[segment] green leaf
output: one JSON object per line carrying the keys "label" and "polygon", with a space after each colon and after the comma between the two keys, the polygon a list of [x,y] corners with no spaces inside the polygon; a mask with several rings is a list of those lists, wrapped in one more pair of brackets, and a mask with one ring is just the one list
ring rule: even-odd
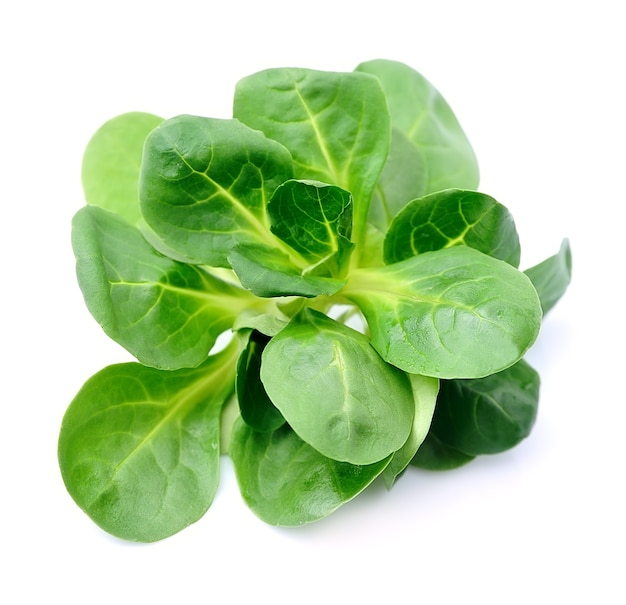
{"label": "green leaf", "polygon": [[[169,120],[138,112],[120,115],[99,128],[85,150],[82,173],[87,205],[73,217],[72,234],[78,280],[88,308],[107,334],[142,362],[110,366],[87,381],[69,407],[60,432],[58,453],[63,479],[72,497],[104,530],[127,540],[154,541],[171,535],[204,515],[216,492],[220,451],[231,456],[244,501],[267,523],[296,526],[323,518],[364,490],[379,476],[390,489],[409,465],[431,469],[455,469],[479,456],[511,448],[530,432],[537,412],[539,379],[522,357],[537,338],[543,316],[565,293],[571,279],[571,252],[566,239],[558,253],[524,272],[519,271],[520,246],[513,219],[505,207],[477,190],[479,173],[475,155],[454,113],[438,91],[414,69],[396,61],[374,60],[345,73],[293,68],[263,70],[237,82],[231,120],[182,115]],[[226,335],[233,337],[227,347],[212,357]]]}
{"label": "green leaf", "polygon": [[488,195],[473,191],[454,189],[450,189],[434,193],[412,201],[394,218],[387,233],[384,244],[384,258],[387,263],[397,262],[421,253],[459,245],[469,246],[508,263],[515,267],[519,265],[521,248],[512,215],[504,206]]}
{"label": "green leaf", "polygon": [[333,295],[344,286],[346,280],[341,280],[313,275],[303,274],[301,269],[294,265],[291,258],[278,249],[261,245],[243,244],[235,247],[228,255],[229,262],[243,286],[259,297],[301,296],[309,298],[321,295]]}
{"label": "green leaf", "polygon": [[99,128],[89,142],[85,150],[82,163],[82,181],[85,197],[88,204],[102,207],[118,214],[132,224],[138,224],[141,219],[138,184],[144,142],[149,133],[164,120],[156,115],[142,112],[130,112],[118,116],[108,121]]}
{"label": "green leaf", "polygon": [[366,465],[382,459],[403,446],[409,435],[413,420],[415,406],[409,381],[404,373],[384,362],[370,345],[366,336],[312,309],[305,309],[268,343],[263,353],[261,368],[261,379],[270,398],[300,438],[327,457],[353,464]]}
{"label": "green leaf", "polygon": [[167,369],[198,365],[205,359],[220,334],[231,327],[238,314],[247,307],[258,307],[260,301],[251,296],[247,291],[222,281],[196,266],[184,264],[168,258],[155,251],[135,228],[114,214],[94,206],[87,206],[77,212],[73,220],[72,241],[77,264],[78,281],[89,310],[108,335],[146,365]]}
{"label": "green leaf", "polygon": [[268,206],[272,232],[297,252],[312,265],[306,268],[307,273],[338,278],[344,277],[348,267],[348,262],[353,245],[350,240],[352,225],[352,198],[350,193],[338,187],[315,181],[290,180],[285,182],[276,189]]}
{"label": "green leaf", "polygon": [[[290,318],[283,315],[278,305],[274,312],[261,313],[253,309],[244,310],[238,317],[233,326],[233,331],[241,331],[245,333],[250,329],[259,331],[262,334],[270,337],[275,335],[286,326]],[[299,302],[302,299],[291,299]]]}
{"label": "green leaf", "polygon": [[398,477],[407,467],[422,444],[428,433],[435,408],[439,386],[439,380],[431,377],[409,374],[408,376],[411,384],[415,405],[415,414],[409,437],[403,446],[395,452],[389,464],[382,473],[388,489],[392,486]]}
{"label": "green leaf", "polygon": [[282,415],[268,397],[260,377],[261,355],[270,338],[255,330],[250,330],[247,339],[247,343],[240,355],[237,366],[236,390],[241,416],[245,423],[259,431],[271,431],[281,426],[285,421]]}
{"label": "green leaf", "polygon": [[[385,94],[393,128],[398,130],[410,140],[423,159],[414,162],[415,185],[407,189],[407,201],[414,198],[410,193],[415,188],[422,189],[424,194],[450,188],[477,189],[479,173],[475,154],[455,115],[444,98],[425,78],[412,68],[400,62],[380,59],[362,63],[357,67],[356,71],[374,75],[380,82]],[[394,153],[390,160],[405,163],[405,159]]]}
{"label": "green leaf", "polygon": [[570,283],[572,271],[572,258],[570,244],[568,239],[564,239],[558,253],[546,259],[537,265],[525,270],[525,274],[530,278],[538,292],[544,315],[553,308],[558,301],[562,297]]}
{"label": "green leaf", "polygon": [[458,468],[467,464],[476,458],[453,448],[445,444],[438,439],[431,430],[427,435],[425,439],[410,462],[411,466],[427,470],[438,471],[452,470]]}
{"label": "green leaf", "polygon": [[368,219],[370,223],[383,233],[387,231],[389,225],[398,212],[411,200],[422,197],[426,192],[426,159],[422,153],[405,134],[394,127],[391,132],[391,142],[388,156],[373,196]]}
{"label": "green leaf", "polygon": [[465,246],[455,247],[424,253],[388,266],[354,270],[341,294],[359,306],[371,332],[372,343],[383,359],[408,372],[443,378],[474,378],[488,375],[508,367],[520,359],[536,339],[541,324],[542,312],[537,294],[528,277],[510,265]]}
{"label": "green leaf", "polygon": [[233,389],[236,348],[231,346],[196,368],[168,372],[130,363],[109,366],[90,378],[75,397],[63,418],[58,447],[59,463],[66,488],[79,506],[105,531],[128,540],[151,542],[170,536],[202,517],[212,503],[219,481],[219,432],[221,408]]}
{"label": "green leaf", "polygon": [[220,267],[228,267],[227,255],[235,245],[246,243],[261,243],[275,247],[279,241],[270,232],[265,208],[276,186],[293,177],[292,157],[283,146],[236,120],[223,120],[184,115],[166,121],[151,133],[146,142],[140,178],[141,209],[147,223],[170,248],[197,262]]}
{"label": "green leaf", "polygon": [[388,458],[369,465],[354,465],[325,457],[299,438],[289,426],[285,425],[273,432],[257,432],[250,428],[240,419],[234,428],[230,450],[241,495],[248,506],[258,517],[270,525],[299,526],[316,521],[328,515],[363,491],[381,472],[388,462]]}
{"label": "green leaf", "polygon": [[508,369],[481,379],[442,381],[436,409],[433,419],[432,431],[440,441],[471,456],[497,453],[510,449],[528,436],[535,422],[538,406],[540,381],[537,373],[525,360],[521,360]]}
{"label": "green leaf", "polygon": [[314,180],[339,186],[352,194],[354,201],[353,241],[359,244],[365,226],[372,195],[389,150],[390,128],[389,117],[383,92],[376,78],[362,73],[337,73],[294,68],[279,68],[262,71],[242,79],[237,83],[234,99],[234,117],[285,145],[294,157],[296,178]]}

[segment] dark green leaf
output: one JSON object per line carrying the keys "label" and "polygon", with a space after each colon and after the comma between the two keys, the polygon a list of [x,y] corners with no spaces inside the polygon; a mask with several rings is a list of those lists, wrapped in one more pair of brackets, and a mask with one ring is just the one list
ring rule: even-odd
{"label": "dark green leaf", "polygon": [[435,471],[439,471],[452,470],[460,467],[474,460],[476,456],[471,456],[453,448],[443,443],[430,431],[412,459],[410,464],[418,468]]}
{"label": "dark green leaf", "polygon": [[159,117],[145,112],[130,112],[118,116],[106,122],[93,136],[86,147],[82,164],[82,182],[87,204],[103,207],[118,214],[132,224],[138,224],[141,218],[138,183],[144,142],[149,133],[164,120]]}
{"label": "dark green leaf", "polygon": [[525,270],[526,275],[530,278],[538,292],[541,302],[544,314],[551,310],[565,292],[571,280],[572,268],[572,259],[569,239],[564,239],[558,253],[548,258],[535,266]]}
{"label": "dark green leaf", "polygon": [[384,242],[384,257],[386,263],[393,263],[427,251],[431,251],[458,245],[468,246],[518,267],[520,259],[520,243],[512,216],[506,208],[490,196],[474,191],[449,189],[434,193],[412,201],[395,217],[390,226]]}
{"label": "dark green leaf", "polygon": [[499,453],[513,447],[529,435],[536,418],[539,395],[540,376],[527,362],[521,360],[508,369],[481,379],[442,381],[432,426],[433,433],[444,443],[471,456]]}
{"label": "dark green leaf", "polygon": [[220,334],[231,327],[239,312],[249,307],[258,307],[260,301],[244,290],[214,277],[197,266],[180,263],[158,253],[147,243],[138,230],[114,214],[95,206],[86,206],[76,214],[73,221],[72,241],[77,263],[78,280],[88,308],[107,334],[145,364],[163,369],[172,369],[200,364],[206,357]]}
{"label": "dark green leaf", "polygon": [[261,355],[270,338],[255,330],[251,330],[248,336],[247,344],[240,355],[237,366],[236,390],[242,419],[251,427],[259,431],[272,431],[284,424],[284,418],[268,397],[260,378]]}
{"label": "dark green leaf", "polygon": [[[423,158],[415,162],[413,171],[416,182],[407,189],[406,201],[413,199],[412,190],[421,189],[424,194],[450,188],[476,189],[478,185],[478,165],[472,148],[456,117],[443,97],[422,75],[403,63],[387,60],[373,60],[359,65],[356,71],[372,74],[380,81],[386,97],[393,128],[398,130],[410,140]],[[391,161],[404,163],[406,159],[394,154]]]}
{"label": "dark green leaf", "polygon": [[234,116],[253,128],[257,128],[289,149],[294,159],[296,178],[315,180],[336,185],[350,192],[354,199],[354,241],[358,243],[367,218],[371,198],[389,149],[390,128],[389,117],[383,92],[376,78],[362,73],[338,73],[301,69],[280,69],[265,70],[242,79],[237,83],[234,100]]}
{"label": "dark green leaf", "polygon": [[369,464],[382,459],[403,446],[409,436],[415,409],[410,383],[405,374],[382,360],[364,335],[316,311],[308,309],[294,317],[290,323],[269,342],[262,355],[261,378],[270,398],[297,434],[305,441],[325,456],[354,464]]}
{"label": "dark green leaf", "polygon": [[303,441],[286,425],[271,433],[254,431],[241,420],[235,425],[230,448],[230,452],[243,500],[260,519],[271,525],[298,526],[318,520],[328,515],[363,491],[384,469],[389,459],[363,466],[340,462],[325,457]]}
{"label": "dark green leaf", "polygon": [[210,358],[199,368],[170,371],[157,370],[134,363],[109,366],[89,379],[78,393],[65,414],[60,433],[58,449],[60,467],[66,487],[78,505],[102,528],[113,535],[129,540],[149,542],[162,539],[179,531],[200,518],[212,503],[219,481],[219,432],[221,407],[233,390],[236,346]]}
{"label": "dark green leaf", "polygon": [[344,277],[353,246],[350,240],[352,225],[352,198],[350,193],[338,187],[314,181],[306,181],[290,180],[279,186],[275,191],[268,206],[272,232],[300,254],[311,266],[307,267],[306,272],[324,276],[339,278]]}
{"label": "dark green leaf", "polygon": [[341,293],[360,307],[371,331],[372,343],[383,359],[408,372],[444,378],[474,378],[488,375],[508,367],[521,358],[537,337],[541,323],[541,308],[535,288],[525,275],[510,265],[465,246],[456,246],[429,252],[383,267],[354,270],[348,283]]}
{"label": "dark green leaf", "polygon": [[152,132],[146,141],[140,178],[140,195],[142,212],[148,224],[169,247],[188,258],[213,266],[228,266],[227,255],[235,245],[243,243],[261,243],[276,247],[278,241],[271,235],[266,210],[267,202],[276,187],[293,176],[292,157],[283,146],[235,120],[223,120],[189,116],[179,116],[165,122]]}

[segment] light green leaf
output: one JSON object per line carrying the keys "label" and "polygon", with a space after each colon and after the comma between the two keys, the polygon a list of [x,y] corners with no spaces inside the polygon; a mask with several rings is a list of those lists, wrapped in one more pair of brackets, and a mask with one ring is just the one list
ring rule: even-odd
{"label": "light green leaf", "polygon": [[[379,59],[359,64],[356,71],[374,75],[380,82],[385,94],[393,128],[398,130],[410,140],[422,157],[422,161],[416,161],[414,165],[415,184],[407,190],[407,202],[414,197],[409,193],[415,188],[422,188],[424,194],[450,188],[477,189],[479,173],[475,154],[455,115],[446,101],[433,85],[414,69],[400,62]],[[401,156],[394,154],[390,161],[406,161]]]}
{"label": "light green leaf", "polygon": [[369,465],[354,465],[325,457],[299,438],[287,424],[273,432],[256,432],[239,419],[234,428],[230,450],[241,495],[248,506],[258,517],[270,525],[299,526],[322,519],[359,494],[378,476],[389,462],[389,458]]}
{"label": "light green leaf", "polygon": [[415,405],[415,413],[409,437],[403,446],[395,452],[389,464],[382,473],[387,487],[391,488],[393,484],[410,463],[426,437],[430,428],[439,389],[439,379],[409,373],[408,377],[410,381]]}
{"label": "light green leaf", "polygon": [[227,255],[235,245],[246,243],[261,243],[274,247],[280,242],[269,231],[266,207],[274,188],[293,176],[291,155],[283,146],[236,120],[223,120],[184,115],[166,121],[151,133],[146,142],[140,178],[141,209],[146,221],[168,247],[197,262],[220,267],[228,267]]}
{"label": "light green leaf", "polygon": [[234,117],[281,143],[288,148],[294,158],[296,178],[314,180],[338,186],[350,192],[354,198],[353,239],[358,246],[366,221],[373,192],[384,164],[389,149],[390,129],[389,117],[383,92],[376,78],[362,73],[337,73],[294,68],[281,68],[262,71],[242,79],[237,84],[234,99]]}
{"label": "light green leaf", "polygon": [[426,193],[427,180],[426,175],[426,159],[423,154],[405,134],[396,128],[392,128],[390,150],[384,167],[375,190],[369,214],[369,222],[384,234],[387,230],[389,225],[398,212],[411,200],[421,197]]}
{"label": "light green leaf", "polygon": [[237,349],[233,346],[208,359],[201,367],[168,372],[132,363],[109,366],[90,378],[75,397],[64,416],[59,438],[58,453],[62,476],[68,491],[80,507],[105,531],[128,540],[151,542],[170,536],[202,517],[212,503],[219,482],[219,432],[221,407],[234,388],[234,371]]}
{"label": "light green leaf", "polygon": [[231,327],[238,313],[249,307],[258,309],[260,301],[245,290],[216,278],[197,266],[184,264],[168,258],[155,251],[135,228],[114,214],[95,206],[87,206],[80,210],[73,219],[72,242],[76,258],[78,281],[89,310],[108,335],[146,365],[167,369],[198,365],[205,359],[220,334]]}
{"label": "light green leaf", "polygon": [[564,294],[570,284],[572,272],[572,257],[569,239],[564,239],[558,252],[540,263],[524,271],[526,275],[530,278],[538,292],[541,302],[544,314],[551,310]]}
{"label": "light green leaf", "polygon": [[238,317],[233,326],[233,331],[246,331],[250,329],[256,330],[265,335],[270,337],[276,335],[279,331],[283,329],[288,322],[289,317],[283,315],[278,306],[273,312],[261,313],[255,309],[244,310]]}
{"label": "light green leaf", "polygon": [[384,360],[408,372],[443,378],[473,378],[485,376],[504,369],[519,360],[536,339],[541,324],[542,312],[536,291],[528,277],[510,265],[465,246],[453,247],[426,253],[390,265],[353,271],[348,283],[340,293],[359,306],[368,323],[373,345]]}
{"label": "light green leaf", "polygon": [[519,265],[521,249],[513,218],[508,209],[488,195],[473,191],[454,189],[449,189],[430,194],[412,201],[394,218],[385,237],[384,254],[385,262],[391,263],[406,259],[417,254],[457,245],[469,246],[491,256],[507,262],[515,267]]}
{"label": "light green leaf", "polygon": [[118,116],[108,121],[99,128],[90,140],[85,150],[82,163],[82,182],[86,200],[88,204],[102,207],[118,214],[132,224],[138,224],[141,218],[138,183],[144,142],[149,133],[164,120],[156,115],[142,112],[130,112]]}
{"label": "light green leaf", "polygon": [[294,317],[291,322],[268,343],[262,355],[261,379],[270,398],[300,438],[327,457],[353,464],[366,465],[381,460],[402,447],[408,437],[412,425],[415,406],[409,380],[403,372],[384,362],[370,345],[366,336],[314,310],[307,309]]}

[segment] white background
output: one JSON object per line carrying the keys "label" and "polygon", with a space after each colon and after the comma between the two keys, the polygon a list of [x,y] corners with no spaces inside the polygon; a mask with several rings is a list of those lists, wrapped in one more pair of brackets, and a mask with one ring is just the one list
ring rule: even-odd
{"label": "white background", "polygon": [[[5,2],[0,15],[0,145],[2,376],[1,390],[0,599],[1,603],[184,603],[219,602],[497,604],[530,603],[625,604],[624,391],[623,221],[625,166],[624,20],[617,1],[433,2],[386,1],[142,2],[59,2]],[[571,238],[575,275],[567,294],[545,320],[542,334],[527,358],[543,376],[540,412],[533,435],[511,452],[479,460],[462,469],[441,475],[410,469],[390,493],[378,485],[321,522],[297,530],[267,527],[244,506],[227,460],[215,504],[202,520],[172,538],[153,545],[128,544],[103,534],[76,506],[64,490],[56,462],[56,440],[63,412],[84,380],[105,365],[131,358],[107,338],[88,314],[76,284],[70,240],[70,219],[83,202],[80,180],[81,153],[90,136],[106,120],[124,111],[143,110],[169,118],[181,112],[228,118],[235,81],[266,67],[293,66],[342,71],[375,57],[404,61],[425,75],[447,98],[473,144],[483,173],[480,189],[507,205],[515,217],[522,243],[522,269],[556,252],[563,236]]]}

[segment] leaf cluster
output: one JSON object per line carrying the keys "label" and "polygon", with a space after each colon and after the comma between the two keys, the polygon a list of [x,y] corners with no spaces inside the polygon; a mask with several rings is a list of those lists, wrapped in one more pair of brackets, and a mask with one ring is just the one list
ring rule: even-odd
{"label": "leaf cluster", "polygon": [[83,156],[83,183],[87,204],[74,216],[72,234],[78,281],[88,309],[104,331],[138,360],[108,367],[89,378],[69,406],[61,426],[57,456],[66,488],[79,506],[104,530],[124,539],[151,542],[172,535],[205,515],[217,491],[221,454],[231,456],[243,500],[266,523],[297,526],[324,518],[380,478],[390,488],[409,466],[445,470],[515,446],[529,434],[535,420],[539,396],[539,375],[523,358],[538,336],[543,316],[565,292],[571,276],[571,254],[567,239],[556,254],[526,271],[519,270],[521,248],[512,215],[501,203],[478,190],[478,167],[472,147],[445,99],[422,75],[400,62],[374,59],[345,74],[293,68],[268,69],[241,79],[236,86],[231,119],[182,115],[167,119],[140,112],[122,114],[105,123],[93,136]]}

